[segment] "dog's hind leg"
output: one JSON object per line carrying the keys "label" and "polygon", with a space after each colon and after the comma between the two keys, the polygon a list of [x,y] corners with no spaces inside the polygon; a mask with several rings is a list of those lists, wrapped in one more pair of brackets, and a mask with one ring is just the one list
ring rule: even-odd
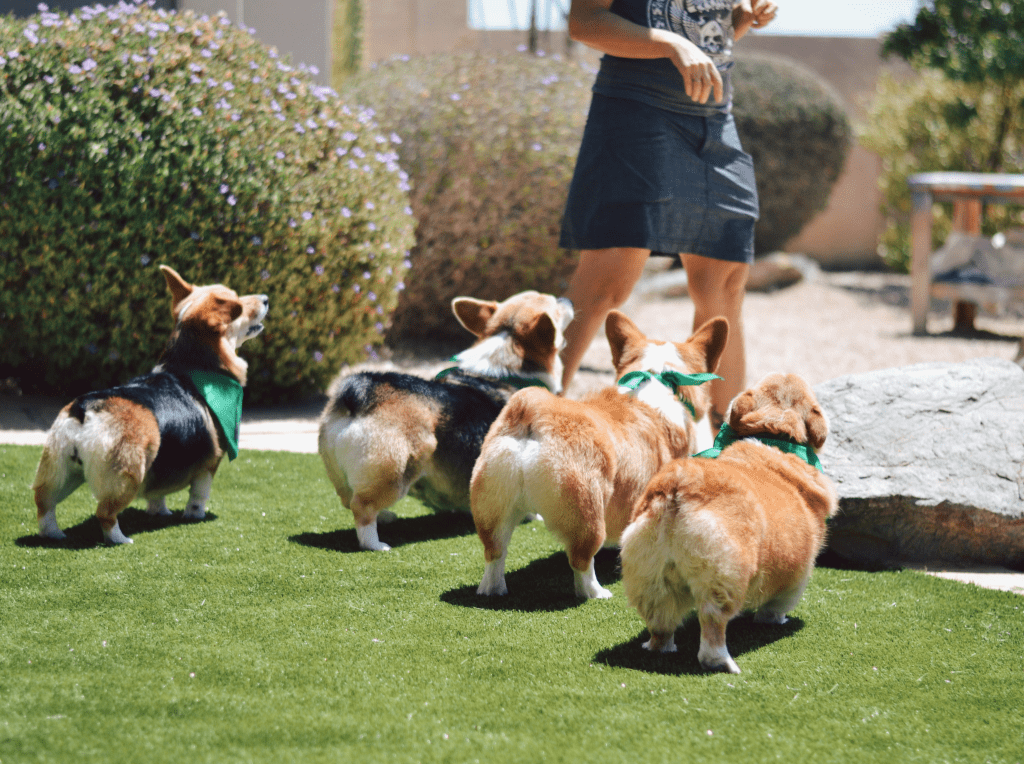
{"label": "dog's hind leg", "polygon": [[554,535],[563,542],[574,577],[574,590],[577,597],[588,599],[603,599],[612,597],[612,593],[598,582],[595,571],[594,557],[604,544],[605,535],[603,522],[594,520],[603,516],[601,497],[590,493],[574,497],[559,496],[557,500],[570,509],[564,509],[558,513],[541,510],[547,525]]}
{"label": "dog's hind leg", "polygon": [[729,654],[726,644],[726,626],[729,620],[735,613],[735,609],[727,609],[720,607],[712,602],[702,602],[698,608],[698,616],[701,628],[700,647],[698,653],[698,659],[705,670],[725,672],[736,674],[741,673],[738,666]]}
{"label": "dog's hind leg", "polygon": [[82,469],[72,466],[70,457],[60,454],[55,454],[48,446],[43,453],[33,485],[34,498],[36,505],[39,536],[54,539],[62,539],[66,536],[60,529],[56,519],[56,506],[86,481]]}
{"label": "dog's hind leg", "polygon": [[506,595],[508,591],[505,579],[505,567],[508,549],[512,534],[526,513],[512,511],[495,524],[484,521],[477,523],[477,533],[484,547],[485,569],[477,594],[489,596],[498,595]]}
{"label": "dog's hind leg", "polygon": [[356,534],[361,548],[370,551],[389,551],[391,547],[379,539],[376,513],[363,507],[358,496],[353,499],[352,508],[356,523]]}
{"label": "dog's hind leg", "polygon": [[786,614],[795,608],[801,599],[810,577],[810,571],[793,589],[780,593],[771,600],[763,605],[754,613],[754,623],[771,624],[783,624],[787,622]]}
{"label": "dog's hind leg", "polygon": [[172,514],[166,505],[166,497],[161,496],[147,501],[147,507],[146,511],[149,516],[167,516]]}
{"label": "dog's hind leg", "polygon": [[193,478],[190,487],[189,500],[182,517],[187,520],[203,520],[206,515],[206,504],[210,496],[214,474],[212,470],[204,470]]}
{"label": "dog's hind leg", "polygon": [[117,498],[101,500],[97,507],[96,514],[102,529],[105,541],[109,544],[115,545],[122,544],[132,544],[133,540],[125,535],[120,529],[117,515],[130,503],[133,496],[126,498]]}

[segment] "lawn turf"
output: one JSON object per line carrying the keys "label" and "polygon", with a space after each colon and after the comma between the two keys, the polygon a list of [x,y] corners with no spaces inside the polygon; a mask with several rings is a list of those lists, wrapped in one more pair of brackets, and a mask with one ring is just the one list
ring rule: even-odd
{"label": "lawn turf", "polygon": [[359,552],[351,513],[341,508],[316,455],[249,452],[223,465],[214,482],[207,521],[183,523],[184,492],[169,498],[172,518],[151,521],[139,500],[121,518],[133,546],[104,547],[89,491],[84,487],[57,508],[67,542],[38,540],[30,488],[40,448],[0,445],[0,762],[337,762],[354,761],[549,762],[738,762],[781,761],[1020,762],[1024,756],[1022,598],[908,571],[875,573],[823,568],[815,572],[803,600],[785,626],[758,626],[746,615],[729,624],[728,643],[742,675],[703,674],[696,660],[699,630],[692,619],[677,632],[678,654],[652,656],[639,646],[647,638],[641,619],[626,605],[613,549],[598,555],[598,578],[615,593],[611,600],[576,601],[565,554],[540,522],[524,524],[513,535],[508,562],[509,597],[485,599],[474,594],[483,570],[482,550],[468,515],[434,514],[410,498],[397,505],[399,520],[380,529],[391,553]]}

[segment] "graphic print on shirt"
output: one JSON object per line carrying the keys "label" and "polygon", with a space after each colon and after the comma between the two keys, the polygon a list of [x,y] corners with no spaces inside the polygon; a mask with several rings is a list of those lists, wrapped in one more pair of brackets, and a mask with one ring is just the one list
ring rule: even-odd
{"label": "graphic print on shirt", "polygon": [[733,0],[648,0],[648,23],[651,28],[664,29],[688,38],[702,49],[716,65],[723,63],[731,58],[733,34],[732,27],[732,16]]}

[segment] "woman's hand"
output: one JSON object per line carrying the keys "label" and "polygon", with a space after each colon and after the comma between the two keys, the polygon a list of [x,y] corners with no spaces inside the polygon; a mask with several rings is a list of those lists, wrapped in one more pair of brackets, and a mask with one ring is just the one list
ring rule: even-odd
{"label": "woman's hand", "polygon": [[[652,29],[635,24],[611,12],[612,0],[571,0],[568,24],[571,38],[602,52],[625,58],[654,59],[668,57],[682,74],[686,95],[695,102],[703,104],[713,95],[715,102],[720,102],[724,96],[722,77],[712,61],[698,46],[682,36],[664,29]],[[774,4],[766,0],[744,0],[749,7],[751,1],[758,5],[768,2],[774,10]]]}
{"label": "woman's hand", "polygon": [[724,95],[722,77],[714,63],[701,49],[687,39],[665,31],[665,43],[668,47],[670,59],[683,76],[685,93],[695,103],[705,104],[713,94],[713,102],[721,102]]}
{"label": "woman's hand", "polygon": [[752,28],[762,28],[774,19],[778,9],[777,4],[771,0],[742,0],[733,8],[733,17],[734,39],[738,40]]}

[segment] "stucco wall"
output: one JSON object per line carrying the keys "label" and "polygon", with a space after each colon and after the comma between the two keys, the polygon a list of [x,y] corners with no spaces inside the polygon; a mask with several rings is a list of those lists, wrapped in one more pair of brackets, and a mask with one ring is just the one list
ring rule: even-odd
{"label": "stucco wall", "polygon": [[255,30],[255,36],[265,44],[276,47],[281,54],[289,54],[294,65],[302,63],[316,67],[319,73],[314,76],[323,84],[330,84],[331,58],[332,0],[265,0],[178,0],[179,11],[191,10],[198,14],[215,14],[223,10],[233,24],[242,24]]}

